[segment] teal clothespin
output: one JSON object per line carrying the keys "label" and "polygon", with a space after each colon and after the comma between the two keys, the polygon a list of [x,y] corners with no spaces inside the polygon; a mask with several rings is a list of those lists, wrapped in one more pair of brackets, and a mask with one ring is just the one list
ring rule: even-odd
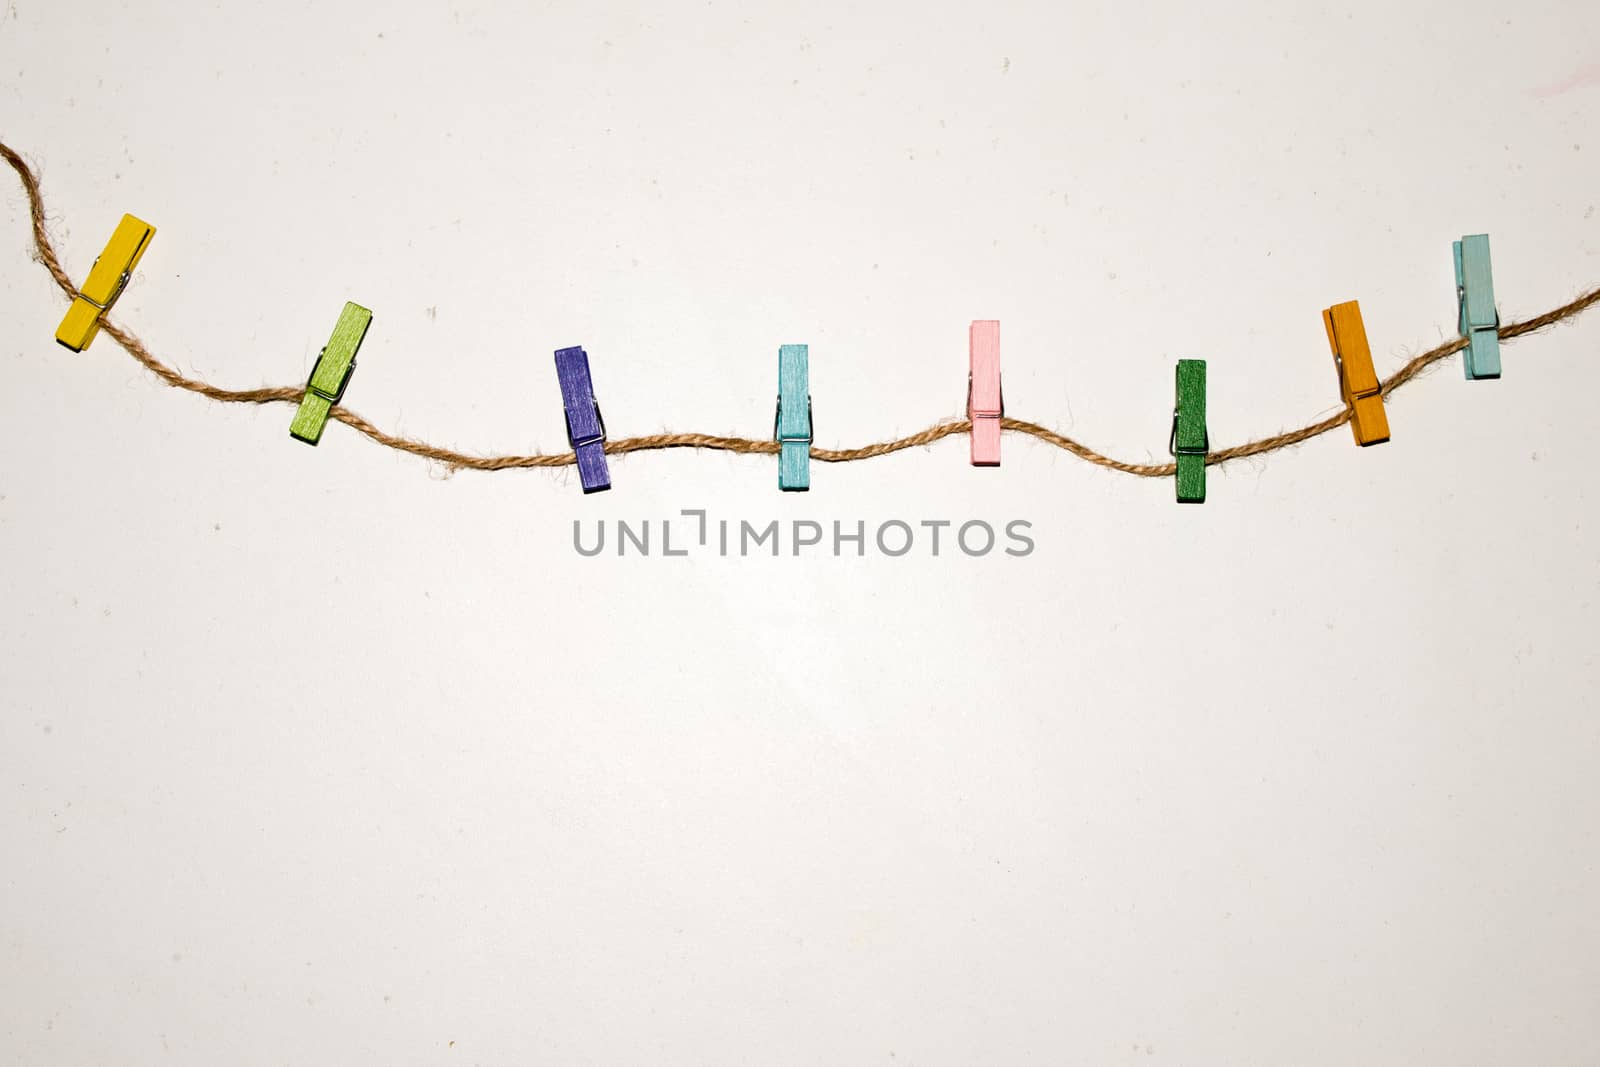
{"label": "teal clothespin", "polygon": [[779,488],[786,491],[805,491],[809,489],[809,455],[813,432],[808,380],[808,344],[787,344],[779,347],[779,390],[775,421],[775,439],[780,443]]}
{"label": "teal clothespin", "polygon": [[1209,442],[1206,421],[1206,361],[1185,359],[1177,361],[1175,378],[1176,394],[1169,450],[1174,457],[1176,468],[1176,500],[1181,503],[1203,503],[1205,499],[1205,471]]}
{"label": "teal clothespin", "polygon": [[352,302],[346,302],[328,343],[322,350],[310,376],[305,393],[290,428],[291,436],[312,445],[318,444],[331,408],[339,402],[354,369],[355,358],[373,316],[369,310]]}
{"label": "teal clothespin", "polygon": [[1501,376],[1498,330],[1499,318],[1493,295],[1489,238],[1486,234],[1465,236],[1452,244],[1459,310],[1459,331],[1469,342],[1463,353],[1463,366],[1467,380],[1496,379]]}

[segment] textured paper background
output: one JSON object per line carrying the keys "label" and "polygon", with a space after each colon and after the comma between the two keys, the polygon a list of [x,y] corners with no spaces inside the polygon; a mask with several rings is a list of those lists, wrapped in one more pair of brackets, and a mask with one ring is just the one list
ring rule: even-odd
{"label": "textured paper background", "polygon": [[[30,255],[21,193],[4,178],[0,285],[0,1058],[9,1063],[1591,1064],[1600,1041],[1594,632],[1600,622],[1594,439],[1600,316],[1506,347],[1502,382],[1465,383],[1455,359],[1393,400],[1393,443],[1359,451],[1345,432],[1213,474],[1204,507],[1010,435],[1000,470],[970,469],[965,438],[849,467],[816,465],[810,495],[778,494],[774,459],[679,452],[615,460],[613,493],[584,498],[570,472],[446,476],[333,426],[315,451],[288,439],[289,408],[225,408],[162,387],[104,338],[77,356],[50,341],[65,304]],[[1489,231],[1502,314],[1526,318],[1600,282],[1600,14],[1593,5],[1381,2],[1304,15],[1277,4],[816,3],[812,5],[9,3],[0,22],[2,136],[38,161],[65,263],[80,278],[124,210],[160,229],[116,315],[177,366],[230,386],[302,382],[346,298],[376,312],[347,401],[382,427],[486,452],[563,446],[553,349],[585,344],[611,432],[769,433],[779,343],[809,342],[819,443],[843,447],[915,430],[963,409],[968,321],[1001,319],[1007,408],[1130,460],[1165,456],[1176,358],[1209,360],[1211,440],[1219,445],[1305,423],[1337,404],[1319,309],[1359,298],[1381,373],[1455,331],[1449,240]],[[578,558],[571,520],[664,518],[686,507],[735,521],[1031,520],[1038,549],[1028,558]]]}

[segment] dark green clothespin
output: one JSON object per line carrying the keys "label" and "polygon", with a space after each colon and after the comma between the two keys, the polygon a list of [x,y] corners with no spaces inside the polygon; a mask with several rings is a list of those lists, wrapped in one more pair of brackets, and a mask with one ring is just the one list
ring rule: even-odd
{"label": "dark green clothespin", "polygon": [[323,349],[311,373],[305,393],[290,428],[291,436],[312,445],[318,444],[331,408],[340,401],[354,368],[355,358],[373,316],[369,310],[352,302],[346,302],[328,343]]}
{"label": "dark green clothespin", "polygon": [[1203,503],[1205,499],[1205,471],[1209,442],[1206,421],[1206,361],[1185,359],[1177,362],[1175,403],[1169,449],[1175,460],[1176,470],[1176,500],[1181,503]]}

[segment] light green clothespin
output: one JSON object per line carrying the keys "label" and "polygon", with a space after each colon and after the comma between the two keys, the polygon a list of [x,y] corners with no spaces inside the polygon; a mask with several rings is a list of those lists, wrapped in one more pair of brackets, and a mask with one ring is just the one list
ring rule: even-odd
{"label": "light green clothespin", "polygon": [[318,444],[331,408],[340,401],[355,366],[355,358],[372,319],[371,311],[352,302],[346,302],[328,343],[323,349],[311,373],[303,399],[290,427],[291,436],[312,445]]}

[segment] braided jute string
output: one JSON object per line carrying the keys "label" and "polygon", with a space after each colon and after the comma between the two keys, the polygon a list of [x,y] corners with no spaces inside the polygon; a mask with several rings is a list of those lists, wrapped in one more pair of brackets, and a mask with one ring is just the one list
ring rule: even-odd
{"label": "braided jute string", "polygon": [[[352,410],[336,405],[328,414],[381,445],[443,464],[450,469],[494,470],[568,466],[576,462],[573,451],[548,454],[476,456],[383,431]],[[222,402],[263,404],[272,403],[298,404],[306,391],[304,385],[239,390],[222,388],[184,375],[161,361],[132,333],[108,318],[102,320],[101,331],[167,384]],[[46,229],[46,215],[37,177],[24,159],[11,148],[0,142],[0,154],[16,172],[28,196],[36,256],[70,300],[80,295],[62,266]],[[606,441],[605,452],[612,455],[666,448],[708,448],[748,454],[777,454],[780,446],[774,441],[690,433],[668,433]],[[1002,429],[1029,435],[1098,466],[1144,477],[1169,477],[1175,475],[1175,463],[1147,464],[1129,463],[1109,457],[1044,426],[1013,418],[1002,418]],[[970,419],[945,421],[908,436],[851,449],[810,448],[810,457],[825,462],[844,462],[867,459],[934,442],[951,435],[971,432]],[[1217,465],[1290,447],[1340,427],[1351,419],[1349,409],[1293,430],[1209,452],[1206,465]],[[1600,301],[1600,288],[1595,288],[1566,304],[1522,322],[1502,326],[1498,334],[1503,341],[1522,337],[1576,316]],[[1385,397],[1421,374],[1427,367],[1465,348],[1465,338],[1455,338],[1413,357],[1380,385]]]}

